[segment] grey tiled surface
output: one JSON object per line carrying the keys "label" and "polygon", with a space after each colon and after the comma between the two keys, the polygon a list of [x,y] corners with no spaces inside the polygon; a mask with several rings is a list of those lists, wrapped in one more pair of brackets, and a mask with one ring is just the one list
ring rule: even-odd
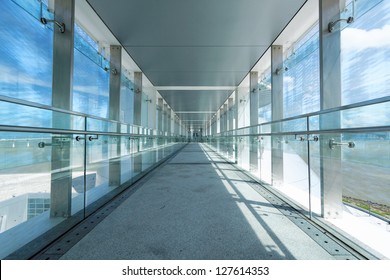
{"label": "grey tiled surface", "polygon": [[[178,154],[167,163],[154,172],[147,182],[128,198],[73,247],[63,255],[61,259],[331,259],[335,258],[266,199],[250,186],[230,164],[224,163],[211,151],[204,146],[194,143],[188,145]],[[209,157],[215,160],[210,162]]]}

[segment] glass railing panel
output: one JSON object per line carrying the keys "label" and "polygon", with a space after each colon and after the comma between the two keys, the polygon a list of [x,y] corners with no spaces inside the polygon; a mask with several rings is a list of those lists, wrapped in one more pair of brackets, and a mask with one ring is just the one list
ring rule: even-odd
{"label": "glass railing panel", "polygon": [[32,213],[33,209],[28,208],[29,196],[34,197],[41,193],[41,200],[47,199],[46,207],[43,206],[39,208],[39,214],[50,210],[51,160],[51,148],[40,148],[38,143],[47,142],[51,142],[51,134],[8,133],[3,133],[0,133],[0,145],[2,162],[0,162],[1,192],[0,194],[2,222],[1,227],[1,232],[8,230],[34,217],[38,214],[38,209]]}
{"label": "glass railing panel", "polygon": [[122,137],[120,136],[108,136],[108,144],[107,142],[108,147],[109,167],[109,183],[110,191],[116,187],[119,187],[120,185],[121,171],[120,166],[121,168],[121,155]]}
{"label": "glass railing panel", "polygon": [[250,147],[250,137],[248,136],[240,136],[238,137],[237,150],[238,165],[242,168],[249,171],[250,169],[249,155]]}
{"label": "glass railing panel", "polygon": [[92,175],[87,175],[84,181],[85,171],[85,167],[84,160],[86,151],[85,148],[85,135],[81,134],[77,135],[73,135],[71,146],[70,162],[72,171],[72,215],[82,210],[85,206],[84,201],[85,195],[85,191],[93,187],[96,181],[96,177]]}
{"label": "glass railing panel", "polygon": [[260,140],[259,136],[255,136],[257,133],[257,127],[253,128],[251,128],[253,135],[249,136],[249,164],[250,165],[249,170],[252,174],[258,178],[260,178]]}
{"label": "glass railing panel", "polygon": [[142,138],[143,147],[142,158],[142,171],[145,171],[156,163],[156,152],[154,148],[153,150],[153,142],[154,138],[150,136],[145,136],[143,137]]}
{"label": "glass railing panel", "polygon": [[342,194],[342,201],[344,204],[344,210],[341,219],[329,219],[328,221],[332,223],[361,242],[388,258],[390,257],[390,247],[386,245],[388,243],[390,214],[390,132],[377,132],[375,133],[345,133],[340,136],[340,145],[333,146],[333,150],[340,153],[340,170]]}
{"label": "glass railing panel", "polygon": [[235,162],[235,137],[229,136],[226,140],[227,156],[228,160],[232,162]]}
{"label": "glass railing panel", "polygon": [[121,144],[120,153],[120,163],[121,177],[120,181],[122,185],[123,184],[127,182],[130,182],[132,178],[132,159],[130,150],[131,146],[131,141],[129,136],[121,136],[121,141],[120,139]]}
{"label": "glass railing panel", "polygon": [[142,137],[136,136],[138,137],[132,137],[131,142],[131,147],[133,166],[133,175],[134,177],[138,175],[142,172],[142,156],[141,152],[142,146]]}
{"label": "glass railing panel", "polygon": [[75,141],[75,135],[65,134],[0,132],[0,151],[1,155],[0,170],[0,214],[1,218],[0,235],[1,246],[0,255],[3,258],[25,244],[38,237],[83,208],[84,194],[83,161],[84,147],[84,141]]}
{"label": "glass railing panel", "polygon": [[164,158],[164,147],[165,141],[164,137],[157,137],[157,149],[156,147],[157,151],[157,155],[156,153],[157,160],[162,160],[160,159]]}
{"label": "glass railing panel", "polygon": [[321,168],[320,143],[319,139],[320,139],[319,135],[315,134],[306,136],[309,142],[309,146],[308,150],[310,155],[308,159],[310,160],[309,168],[310,172],[310,209],[313,215],[321,216]]}
{"label": "glass railing panel", "polygon": [[226,151],[226,147],[225,138],[224,136],[221,136],[218,138],[219,142],[218,153],[223,156],[225,156]]}
{"label": "glass railing panel", "polygon": [[291,199],[303,208],[307,210],[309,209],[309,195],[308,156],[308,148],[305,136],[301,136],[304,138],[296,138],[295,135],[285,135],[279,137],[276,145],[274,145],[272,160],[276,163],[273,169],[273,177],[275,178],[274,185],[280,191],[285,194]]}
{"label": "glass railing panel", "polygon": [[87,142],[86,175],[96,178],[95,184],[90,186],[86,191],[86,207],[99,199],[103,196],[110,191],[109,177],[110,173],[110,149],[112,145],[110,137],[103,135],[87,135]]}
{"label": "glass railing panel", "polygon": [[272,184],[272,160],[271,162],[272,157],[271,136],[260,136],[259,141],[260,139],[260,149],[259,153],[260,161],[260,180],[268,184]]}

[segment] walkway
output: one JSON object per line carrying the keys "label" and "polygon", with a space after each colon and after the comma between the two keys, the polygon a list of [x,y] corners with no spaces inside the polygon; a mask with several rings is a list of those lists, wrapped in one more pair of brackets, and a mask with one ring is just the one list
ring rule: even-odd
{"label": "walkway", "polygon": [[[279,207],[272,204],[265,198],[267,192],[258,192],[261,188],[252,181],[232,165],[222,160],[218,155],[202,144],[191,143],[171,159],[150,174],[144,183],[72,248],[62,255],[61,259],[203,259],[320,259],[350,258],[348,253],[332,241],[319,241],[312,237],[323,233],[319,231],[308,233],[298,226],[299,221],[306,226],[308,221],[285,204]],[[337,245],[337,250],[321,243],[335,247]]]}

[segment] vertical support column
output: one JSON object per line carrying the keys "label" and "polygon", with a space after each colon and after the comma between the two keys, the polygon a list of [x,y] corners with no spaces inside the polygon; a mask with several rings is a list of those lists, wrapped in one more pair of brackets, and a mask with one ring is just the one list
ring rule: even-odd
{"label": "vertical support column", "polygon": [[168,135],[171,136],[172,130],[172,115],[171,117],[172,112],[170,108],[167,108],[167,123]]}
{"label": "vertical support column", "polygon": [[228,106],[229,105],[225,104],[223,106],[223,130],[224,132],[228,131]]}
{"label": "vertical support column", "polygon": [[[280,70],[283,68],[283,46],[279,45],[274,45],[271,49],[271,76],[272,90],[271,103],[272,121],[275,121],[283,119],[283,75]],[[272,136],[271,142],[272,174],[272,184],[276,186],[282,185],[283,181],[283,141],[282,137],[276,136]],[[280,127],[276,125],[272,125],[272,132],[276,131],[280,129]]]}
{"label": "vertical support column", "polygon": [[221,144],[222,138],[221,138],[223,130],[223,120],[222,122],[223,116],[223,107],[222,107],[218,110],[217,117],[217,133],[219,134],[217,140],[217,151],[220,152],[221,152]]}
{"label": "vertical support column", "polygon": [[[227,130],[229,131],[233,130],[234,108],[233,98],[229,98],[227,107],[228,113],[227,117],[228,121],[227,126]],[[230,159],[234,157],[234,145],[233,147],[234,142],[234,138],[232,138],[232,134],[230,133],[229,132],[228,144],[227,142],[228,148],[228,156]]]}
{"label": "vertical support column", "polygon": [[164,104],[163,102],[162,111],[162,128],[163,134],[165,137],[166,133],[165,132],[167,131],[166,116],[167,104]]}
{"label": "vertical support column", "polygon": [[[110,48],[110,77],[109,100],[109,117],[111,120],[120,121],[120,106],[121,70],[121,66],[122,54],[120,45],[111,45]],[[120,152],[121,143],[121,139],[118,135],[114,137],[109,137],[110,141],[109,168],[109,186],[120,186],[121,169],[120,160],[121,150]],[[120,131],[120,124],[118,124],[117,131]]]}
{"label": "vertical support column", "polygon": [[227,156],[228,150],[228,140],[229,140],[227,136],[228,126],[228,106],[229,105],[225,104],[223,106],[223,114],[222,123],[223,131],[224,135],[222,141],[222,150],[223,154]]}
{"label": "vertical support column", "polygon": [[[53,57],[52,101],[52,106],[58,108],[68,110],[72,110],[73,90],[73,74],[74,52],[74,26],[75,4],[75,0],[55,0],[55,20],[65,23],[66,28],[65,32],[61,33],[58,28],[54,28]],[[69,217],[71,214],[72,192],[72,171],[70,167],[71,144],[72,142],[69,135],[58,136],[52,136],[51,159],[51,187],[50,196],[51,202],[50,217]],[[71,120],[70,116],[64,117],[53,114],[53,127],[67,127],[71,128]]]}
{"label": "vertical support column", "polygon": [[120,45],[111,45],[110,48],[110,81],[109,104],[109,117],[111,120],[120,121],[120,98],[121,76],[121,60],[122,54]]}
{"label": "vertical support column", "polygon": [[220,119],[219,117],[220,125],[220,134],[224,132],[225,131],[224,124],[224,107],[223,105],[220,109],[219,113]]}
{"label": "vertical support column", "polygon": [[[258,114],[259,102],[258,79],[258,72],[250,72],[250,84],[249,86],[250,92],[249,96],[250,100],[250,126],[256,126],[258,123]],[[250,171],[254,172],[258,172],[258,142],[256,141],[257,137],[250,137],[250,157],[249,161],[250,165]],[[251,134],[257,134],[257,127],[255,128],[251,128]]]}
{"label": "vertical support column", "polygon": [[234,154],[235,162],[237,165],[238,161],[238,155],[239,155],[238,151],[238,147],[239,137],[237,137],[238,122],[239,102],[239,95],[238,86],[235,91],[235,96],[234,101],[235,99],[234,110],[234,123],[235,133],[234,150]]}
{"label": "vertical support column", "polygon": [[[166,104],[164,104],[164,136],[168,136],[168,105]],[[168,142],[167,138],[165,138],[165,144],[169,143]]]}
{"label": "vertical support column", "polygon": [[[340,14],[340,0],[321,0],[319,5],[320,21],[320,107],[322,111],[331,108],[341,106],[341,73],[340,50],[340,31],[335,30],[334,32],[330,33],[327,28],[330,21],[334,21]],[[341,147],[329,148],[329,141],[331,137],[340,143],[341,134],[335,135],[320,135],[320,159],[321,181],[321,215],[326,218],[337,218],[342,216],[342,191],[341,156]],[[340,114],[334,113],[331,118],[328,116],[324,117],[320,115],[320,129],[326,129],[328,123],[335,127],[340,127]]]}
{"label": "vertical support column", "polygon": [[142,106],[142,72],[135,72],[134,75],[134,116],[133,121],[135,125],[141,126],[142,122],[141,123],[142,114],[141,110]]}
{"label": "vertical support column", "polygon": [[157,130],[159,131],[163,131],[163,118],[162,120],[163,116],[163,100],[162,98],[158,98],[158,110],[157,115],[158,113],[158,119]]}
{"label": "vertical support column", "polygon": [[[141,123],[142,117],[142,72],[135,72],[134,75],[134,114],[133,121],[135,125],[141,126],[142,122]],[[142,139],[141,138],[137,138],[137,144],[136,142],[137,148],[136,147],[137,152],[134,156],[133,165],[133,170],[135,174],[142,172],[142,155],[139,153],[141,149],[141,143]],[[141,132],[140,130],[139,133]]]}
{"label": "vertical support column", "polygon": [[227,129],[229,130],[233,130],[233,122],[234,116],[233,111],[234,113],[234,107],[233,98],[229,98],[228,101],[228,127]]}

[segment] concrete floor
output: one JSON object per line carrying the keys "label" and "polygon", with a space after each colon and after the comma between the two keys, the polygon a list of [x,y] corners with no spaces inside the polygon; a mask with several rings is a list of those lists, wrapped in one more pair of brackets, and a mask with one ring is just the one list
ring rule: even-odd
{"label": "concrete floor", "polygon": [[250,186],[233,166],[223,161],[213,152],[202,144],[191,143],[173,158],[154,172],[148,181],[99,224],[79,242],[63,255],[61,259],[87,259],[91,260],[102,259],[106,260],[117,259],[205,259],[335,259],[332,256]]}

